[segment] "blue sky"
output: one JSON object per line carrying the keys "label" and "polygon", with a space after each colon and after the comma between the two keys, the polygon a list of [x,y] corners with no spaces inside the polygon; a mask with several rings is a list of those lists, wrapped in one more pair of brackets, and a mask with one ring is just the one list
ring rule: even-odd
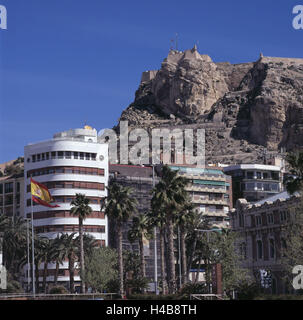
{"label": "blue sky", "polygon": [[198,52],[210,55],[214,61],[226,61],[237,63],[257,60],[260,52],[267,56],[303,57],[303,30],[298,31],[292,28],[292,8],[303,1],[282,0],[240,0],[185,1],[173,0],[152,1],[54,0],[0,0],[0,4],[5,5],[8,12],[8,30],[0,30],[0,163],[13,159],[23,154],[23,147],[28,143],[52,138],[53,133],[72,128],[81,127],[87,122],[98,130],[115,125],[121,113],[133,100],[140,81],[142,71],[150,69],[158,69],[169,51],[170,41],[178,33],[179,49],[184,50],[192,47],[198,42]]}

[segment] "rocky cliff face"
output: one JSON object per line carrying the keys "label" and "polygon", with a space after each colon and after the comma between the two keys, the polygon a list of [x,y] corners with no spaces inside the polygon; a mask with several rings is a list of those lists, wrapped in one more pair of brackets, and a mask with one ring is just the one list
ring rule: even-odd
{"label": "rocky cliff face", "polygon": [[122,113],[120,120],[129,120],[129,126],[150,128],[162,126],[169,127],[181,127],[206,128],[206,156],[208,161],[229,163],[238,162],[262,162],[264,148],[273,153],[278,152],[282,147],[287,151],[303,147],[303,59],[261,57],[256,62],[233,65],[229,63],[214,63],[209,56],[199,54],[196,47],[192,49],[182,52],[172,50],[163,62],[160,70],[145,74],[136,93],[135,101]]}

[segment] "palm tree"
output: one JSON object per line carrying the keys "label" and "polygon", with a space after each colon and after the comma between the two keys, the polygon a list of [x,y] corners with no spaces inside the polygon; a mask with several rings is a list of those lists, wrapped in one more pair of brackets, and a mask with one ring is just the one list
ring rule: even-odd
{"label": "palm tree", "polygon": [[196,211],[194,215],[191,218],[191,222],[189,226],[187,240],[186,239],[187,245],[188,258],[187,265],[187,271],[186,278],[189,279],[190,270],[192,266],[194,260],[197,255],[197,244],[199,240],[199,234],[197,230],[199,229],[208,230],[210,229],[210,225],[208,221],[204,218],[202,213]]}
{"label": "palm tree", "polygon": [[68,265],[70,281],[69,285],[70,289],[70,293],[74,293],[75,291],[74,280],[75,268],[75,264],[77,256],[76,253],[78,249],[78,241],[74,237],[76,233],[71,233],[70,235],[68,234],[61,234],[62,247],[63,252],[62,254],[68,258]]}
{"label": "palm tree", "polygon": [[43,261],[44,265],[43,272],[43,292],[46,293],[46,280],[48,272],[48,270],[47,268],[49,263],[51,262],[53,249],[53,242],[54,240],[46,238],[43,238],[44,242],[43,255]]}
{"label": "palm tree", "polygon": [[130,229],[128,233],[128,237],[130,242],[135,242],[133,241],[138,240],[139,244],[140,264],[141,274],[142,278],[145,278],[146,276],[145,262],[144,255],[144,238],[149,239],[153,238],[152,237],[150,220],[147,214],[142,214],[142,213],[133,218],[132,228]]}
{"label": "palm tree", "polygon": [[67,257],[65,254],[63,239],[59,235],[54,239],[52,240],[52,244],[50,256],[50,261],[55,263],[56,265],[54,277],[54,286],[57,286],[59,271],[60,264],[62,264]]}
{"label": "palm tree", "polygon": [[78,217],[79,221],[79,229],[80,251],[80,268],[81,288],[81,292],[85,294],[85,282],[83,281],[84,269],[85,269],[84,262],[84,258],[83,237],[83,221],[92,213],[92,209],[89,205],[90,200],[83,194],[77,193],[75,198],[71,203],[71,214]]}
{"label": "palm tree", "polygon": [[167,166],[165,165],[162,170],[161,179],[155,188],[154,195],[156,201],[162,203],[161,209],[163,209],[166,214],[166,221],[168,232],[168,244],[169,266],[170,273],[169,282],[169,293],[175,293],[176,289],[175,255],[174,252],[174,217],[179,210],[186,201],[186,195],[185,187],[188,183],[187,179],[178,175],[178,171],[172,170]]}
{"label": "palm tree", "polygon": [[154,196],[152,198],[151,202],[151,206],[152,210],[149,212],[150,218],[151,223],[154,227],[159,228],[160,244],[160,256],[161,270],[162,290],[162,294],[167,294],[167,282],[166,277],[165,250],[165,237],[164,239],[165,233],[166,219],[164,210],[162,207],[162,201],[159,201],[156,196],[156,188],[152,191],[154,192]]}
{"label": "palm tree", "polygon": [[137,212],[137,200],[131,197],[132,189],[128,187],[124,187],[120,185],[113,181],[108,188],[108,196],[106,200],[106,205],[105,214],[111,219],[115,221],[117,227],[118,249],[118,258],[119,274],[120,290],[120,294],[123,295],[124,294],[123,273],[123,267],[122,244],[122,224],[128,221],[128,220],[133,214]]}
{"label": "palm tree", "polygon": [[182,272],[181,277],[181,282],[183,285],[186,284],[188,279],[187,274],[187,265],[186,242],[186,237],[188,232],[192,226],[196,213],[195,207],[197,207],[192,203],[191,203],[189,198],[187,198],[185,203],[182,207],[181,209],[176,216],[176,223],[180,232],[180,246],[181,256],[179,259],[181,263],[181,268]]}
{"label": "palm tree", "polygon": [[5,215],[1,215],[0,224],[0,233],[2,230],[3,236],[3,256],[4,264],[6,268],[13,276],[17,280],[20,268],[20,262],[26,253],[27,230],[26,226],[26,222],[23,218],[19,217],[6,217]]}

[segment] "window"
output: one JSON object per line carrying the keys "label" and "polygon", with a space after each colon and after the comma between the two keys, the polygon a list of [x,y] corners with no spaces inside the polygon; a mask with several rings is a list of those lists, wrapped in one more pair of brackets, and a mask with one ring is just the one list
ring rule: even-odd
{"label": "window", "polygon": [[287,212],[285,211],[280,211],[280,220],[281,222],[285,222],[287,219]]}
{"label": "window", "polygon": [[20,182],[17,182],[17,192],[20,192]]}
{"label": "window", "polygon": [[42,161],[45,161],[45,153],[42,153],[41,158]]}
{"label": "window", "polygon": [[262,190],[262,183],[257,183],[257,188],[258,190]]}
{"label": "window", "polygon": [[63,151],[58,151],[58,159],[63,159]]}
{"label": "window", "polygon": [[39,154],[37,154],[37,161],[40,161],[41,159],[41,155]]}
{"label": "window", "polygon": [[36,155],[32,155],[32,162],[36,162]]}
{"label": "window", "polygon": [[0,184],[0,194],[3,194],[3,184]]}
{"label": "window", "polygon": [[73,152],[74,155],[74,159],[78,159],[78,152]]}
{"label": "window", "polygon": [[274,222],[274,217],[273,213],[269,213],[271,214],[267,214],[267,223],[269,224],[273,224]]}
{"label": "window", "polygon": [[247,174],[247,179],[253,179],[254,177],[254,172],[250,171],[248,171]]}
{"label": "window", "polygon": [[263,251],[262,242],[261,240],[257,240],[257,255],[258,259],[262,259],[263,257]]}
{"label": "window", "polygon": [[45,156],[46,160],[49,160],[49,152],[45,153]]}
{"label": "window", "polygon": [[246,260],[247,258],[247,247],[245,242],[243,242],[242,244],[241,242],[240,249],[240,255],[242,258],[242,259]]}
{"label": "window", "polygon": [[242,227],[244,226],[244,218],[243,214],[239,214],[239,226]]}
{"label": "window", "polygon": [[281,238],[281,245],[282,249],[287,249],[286,239],[285,238]]}
{"label": "window", "polygon": [[262,172],[257,172],[257,179],[261,179],[261,175],[262,177],[261,173]]}
{"label": "window", "polygon": [[264,191],[270,191],[270,184],[268,183],[264,183],[263,185]]}
{"label": "window", "polygon": [[206,212],[206,208],[205,205],[200,205],[200,212],[204,212],[205,213]]}
{"label": "window", "polygon": [[56,152],[51,152],[51,157],[52,159],[56,159]]}
{"label": "window", "polygon": [[72,174],[73,173],[73,169],[71,168],[65,168],[65,173],[67,173]]}
{"label": "window", "polygon": [[12,182],[10,183],[5,183],[5,193],[12,193],[13,191],[13,183]]}
{"label": "window", "polygon": [[269,239],[269,254],[270,258],[274,258],[275,256],[275,244],[274,239]]}
{"label": "window", "polygon": [[250,191],[254,190],[254,183],[246,183],[246,190]]}
{"label": "window", "polygon": [[86,153],[85,155],[85,159],[88,160],[90,160],[90,153]]}
{"label": "window", "polygon": [[56,188],[64,188],[64,183],[56,182],[55,187]]}
{"label": "window", "polygon": [[80,160],[84,160],[84,153],[80,152]]}
{"label": "window", "polygon": [[263,172],[263,179],[268,179],[269,177],[267,172]]}
{"label": "window", "polygon": [[65,151],[65,158],[67,159],[71,159],[71,152],[69,151]]}
{"label": "window", "polygon": [[278,191],[278,185],[276,182],[275,184],[271,184],[271,190],[274,191]]}
{"label": "window", "polygon": [[64,168],[56,168],[56,173],[64,173]]}
{"label": "window", "polygon": [[257,216],[256,217],[256,225],[258,226],[262,224],[262,220],[260,215],[259,215]]}
{"label": "window", "polygon": [[94,153],[91,154],[91,159],[94,161],[96,161],[96,154]]}

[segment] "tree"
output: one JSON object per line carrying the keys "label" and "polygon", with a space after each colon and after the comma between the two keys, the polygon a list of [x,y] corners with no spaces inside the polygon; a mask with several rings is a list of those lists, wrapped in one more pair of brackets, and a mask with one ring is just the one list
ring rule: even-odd
{"label": "tree", "polygon": [[176,289],[175,255],[174,254],[174,218],[177,212],[179,212],[180,208],[186,202],[186,198],[187,194],[185,188],[188,182],[186,178],[178,175],[178,171],[172,170],[165,164],[162,169],[161,179],[155,187],[154,190],[154,201],[160,203],[158,206],[165,212],[166,223],[168,231],[168,245],[169,267],[170,272],[169,283],[169,293],[175,293]]}
{"label": "tree", "polygon": [[133,214],[137,212],[137,200],[131,197],[132,189],[128,187],[124,187],[114,182],[107,187],[108,191],[108,196],[106,200],[106,206],[105,213],[109,218],[114,220],[116,224],[117,228],[118,248],[118,261],[119,271],[120,291],[121,296],[124,294],[123,273],[123,267],[122,244],[122,224],[128,221],[128,220]]}
{"label": "tree", "polygon": [[205,218],[201,212],[196,211],[194,215],[191,216],[191,222],[188,227],[188,234],[186,239],[187,257],[188,255],[187,268],[187,274],[186,276],[189,280],[190,270],[192,267],[194,260],[199,259],[200,252],[199,251],[197,255],[197,243],[199,248],[199,243],[201,240],[200,236],[199,229],[204,230],[208,230],[211,228],[209,222]]}
{"label": "tree", "polygon": [[185,202],[176,216],[176,224],[180,233],[180,245],[181,257],[179,257],[179,261],[181,262],[181,268],[182,272],[181,277],[181,282],[183,285],[186,284],[188,279],[187,274],[188,274],[187,269],[187,258],[186,241],[186,237],[188,233],[192,227],[195,221],[194,219],[196,215],[196,211],[195,207],[196,207],[192,202],[191,204],[189,197],[187,197]]}
{"label": "tree", "polygon": [[124,251],[123,253],[124,269],[124,273],[125,287],[133,293],[140,293],[148,288],[148,279],[144,277],[142,277],[141,270],[141,265],[140,256],[138,253],[130,251]]}
{"label": "tree", "polygon": [[291,153],[287,154],[286,159],[290,166],[290,172],[292,176],[288,177],[288,178],[285,182],[287,190],[291,195],[297,191],[302,191],[303,187],[303,151],[299,152]]}
{"label": "tree", "polygon": [[14,278],[16,281],[19,276],[20,262],[26,254],[27,233],[26,222],[23,218],[19,217],[8,217],[4,215],[0,215],[0,233],[2,229],[3,239],[3,261],[6,268]]}
{"label": "tree", "polygon": [[156,193],[156,189],[154,189],[153,192],[153,196],[151,202],[151,211],[148,213],[150,222],[155,228],[159,228],[160,238],[160,256],[161,270],[161,274],[162,294],[167,294],[167,279],[166,275],[165,250],[165,237],[164,239],[165,233],[166,219],[162,201],[159,197],[155,195]]}
{"label": "tree", "polygon": [[285,182],[287,190],[292,195],[297,192],[301,197],[297,199],[292,207],[288,207],[288,213],[287,224],[283,227],[282,234],[281,263],[283,268],[285,280],[288,282],[291,277],[293,267],[296,265],[301,265],[303,260],[303,202],[302,198],[303,190],[303,151],[290,153],[286,156],[286,159],[290,165],[290,172],[292,176],[288,178]]}
{"label": "tree", "polygon": [[60,238],[62,242],[62,245],[63,255],[67,257],[68,259],[68,265],[70,281],[69,282],[69,287],[70,293],[74,293],[75,291],[74,280],[75,268],[75,264],[77,256],[76,253],[78,249],[78,244],[79,242],[74,237],[76,233],[71,233],[70,235],[66,234],[61,234]]}
{"label": "tree", "polygon": [[85,261],[86,265],[84,276],[85,282],[92,288],[94,292],[99,292],[101,293],[108,290],[110,283],[117,280],[118,276],[117,267],[117,255],[116,250],[106,247],[102,248],[96,248],[92,251],[92,255],[90,257],[86,257]]}
{"label": "tree", "polygon": [[144,238],[147,239],[151,239],[152,237],[152,233],[151,226],[149,218],[147,214],[142,214],[142,213],[137,216],[133,218],[132,228],[130,229],[128,233],[128,237],[130,242],[135,242],[133,241],[138,240],[139,244],[140,264],[141,274],[142,278],[145,278],[146,276],[145,262],[144,255]]}
{"label": "tree", "polygon": [[57,286],[60,263],[61,265],[67,257],[65,254],[66,254],[66,251],[64,249],[64,245],[62,237],[60,237],[59,235],[54,239],[52,240],[52,244],[50,260],[56,264],[55,272],[54,277],[54,286]]}
{"label": "tree", "polygon": [[92,213],[92,209],[89,205],[90,200],[83,194],[77,193],[75,198],[71,203],[71,213],[73,216],[77,216],[79,220],[79,229],[80,251],[80,268],[81,288],[81,292],[85,294],[85,284],[83,280],[82,280],[85,268],[84,261],[83,235],[83,221]]}
{"label": "tree", "polygon": [[213,236],[211,245],[212,255],[212,259],[211,257],[213,263],[220,263],[222,266],[222,280],[223,290],[225,290],[229,296],[232,296],[232,291],[233,291],[240,287],[242,283],[247,283],[250,279],[247,270],[240,266],[240,257],[237,252],[235,243],[238,236],[238,234],[229,229],[223,229],[219,232],[212,232]]}
{"label": "tree", "polygon": [[14,176],[22,174],[24,171],[24,170],[17,162],[16,164],[12,163],[13,164],[7,165],[6,166],[4,170],[4,175],[9,176]]}
{"label": "tree", "polygon": [[281,258],[281,262],[285,275],[286,282],[291,276],[293,267],[297,265],[302,265],[303,257],[303,199],[298,199],[296,204],[292,208],[288,208],[289,212],[287,224],[283,228],[282,234],[283,236],[282,241]]}

